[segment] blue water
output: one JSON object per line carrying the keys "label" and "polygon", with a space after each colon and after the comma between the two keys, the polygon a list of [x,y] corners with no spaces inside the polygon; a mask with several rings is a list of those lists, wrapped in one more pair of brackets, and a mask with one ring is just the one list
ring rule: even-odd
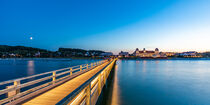
{"label": "blue water", "polygon": [[[108,82],[112,83],[112,85],[107,85],[104,93],[108,93],[103,96],[109,98],[104,98],[103,105],[210,105],[210,60],[118,60],[115,67],[112,78]],[[0,81],[3,81],[23,77],[41,73],[58,69],[73,66],[97,61],[98,60],[81,59],[77,60],[67,59],[8,59],[4,60],[0,59]]]}
{"label": "blue water", "polygon": [[99,60],[83,59],[60,59],[62,58],[56,59],[45,58],[32,59],[28,58],[30,59],[0,59],[0,81],[4,81],[18,78],[23,77],[30,76],[36,74],[42,73],[59,69],[69,67],[78,65],[85,64],[98,61]]}
{"label": "blue water", "polygon": [[118,60],[117,64],[114,71],[113,84],[107,87],[112,89],[107,89],[103,92],[107,95],[102,97],[106,100],[102,102],[102,105],[210,105],[210,60]]}

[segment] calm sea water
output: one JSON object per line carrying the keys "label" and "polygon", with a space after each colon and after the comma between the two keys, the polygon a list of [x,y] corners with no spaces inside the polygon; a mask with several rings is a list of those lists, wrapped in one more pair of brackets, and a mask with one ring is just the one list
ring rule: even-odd
{"label": "calm sea water", "polygon": [[43,59],[42,58],[38,59],[0,59],[0,82],[3,81],[14,79],[22,77],[30,76],[35,74],[39,74],[42,73],[59,69],[69,67],[78,65],[85,64],[98,61],[99,60],[83,59],[53,59],[47,58]]}
{"label": "calm sea water", "polygon": [[[100,105],[210,105],[210,60],[118,60],[116,65],[103,92]],[[87,60],[57,59],[8,59],[6,60],[0,60],[0,81],[3,81],[23,77],[41,73],[58,69],[97,61],[97,60]]]}
{"label": "calm sea water", "polygon": [[109,81],[110,82],[107,86],[103,91],[102,100],[98,105],[210,105],[210,60],[140,60],[118,60],[117,64],[113,73],[113,75]]}

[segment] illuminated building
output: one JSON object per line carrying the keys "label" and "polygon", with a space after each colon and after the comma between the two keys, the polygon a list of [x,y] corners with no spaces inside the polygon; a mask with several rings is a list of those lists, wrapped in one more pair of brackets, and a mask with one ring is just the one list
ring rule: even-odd
{"label": "illuminated building", "polygon": [[139,50],[137,47],[133,54],[134,56],[139,57],[150,57],[154,58],[161,57],[165,57],[165,56],[160,54],[159,49],[157,48],[153,51],[147,50],[144,48],[143,50]]}

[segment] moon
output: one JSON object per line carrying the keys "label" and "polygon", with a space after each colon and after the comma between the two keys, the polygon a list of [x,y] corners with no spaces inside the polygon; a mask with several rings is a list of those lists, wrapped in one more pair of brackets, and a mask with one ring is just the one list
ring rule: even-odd
{"label": "moon", "polygon": [[30,40],[33,40],[33,37],[30,37]]}

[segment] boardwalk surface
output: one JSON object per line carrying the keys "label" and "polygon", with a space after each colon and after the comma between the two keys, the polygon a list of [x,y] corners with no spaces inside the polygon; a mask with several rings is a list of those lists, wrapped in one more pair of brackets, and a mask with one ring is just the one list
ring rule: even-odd
{"label": "boardwalk surface", "polygon": [[55,105],[57,103],[72,92],[76,89],[81,85],[84,83],[98,72],[108,64],[108,62],[105,63],[85,73],[80,75],[69,81],[63,84],[48,91],[28,101],[23,104],[24,105]]}

